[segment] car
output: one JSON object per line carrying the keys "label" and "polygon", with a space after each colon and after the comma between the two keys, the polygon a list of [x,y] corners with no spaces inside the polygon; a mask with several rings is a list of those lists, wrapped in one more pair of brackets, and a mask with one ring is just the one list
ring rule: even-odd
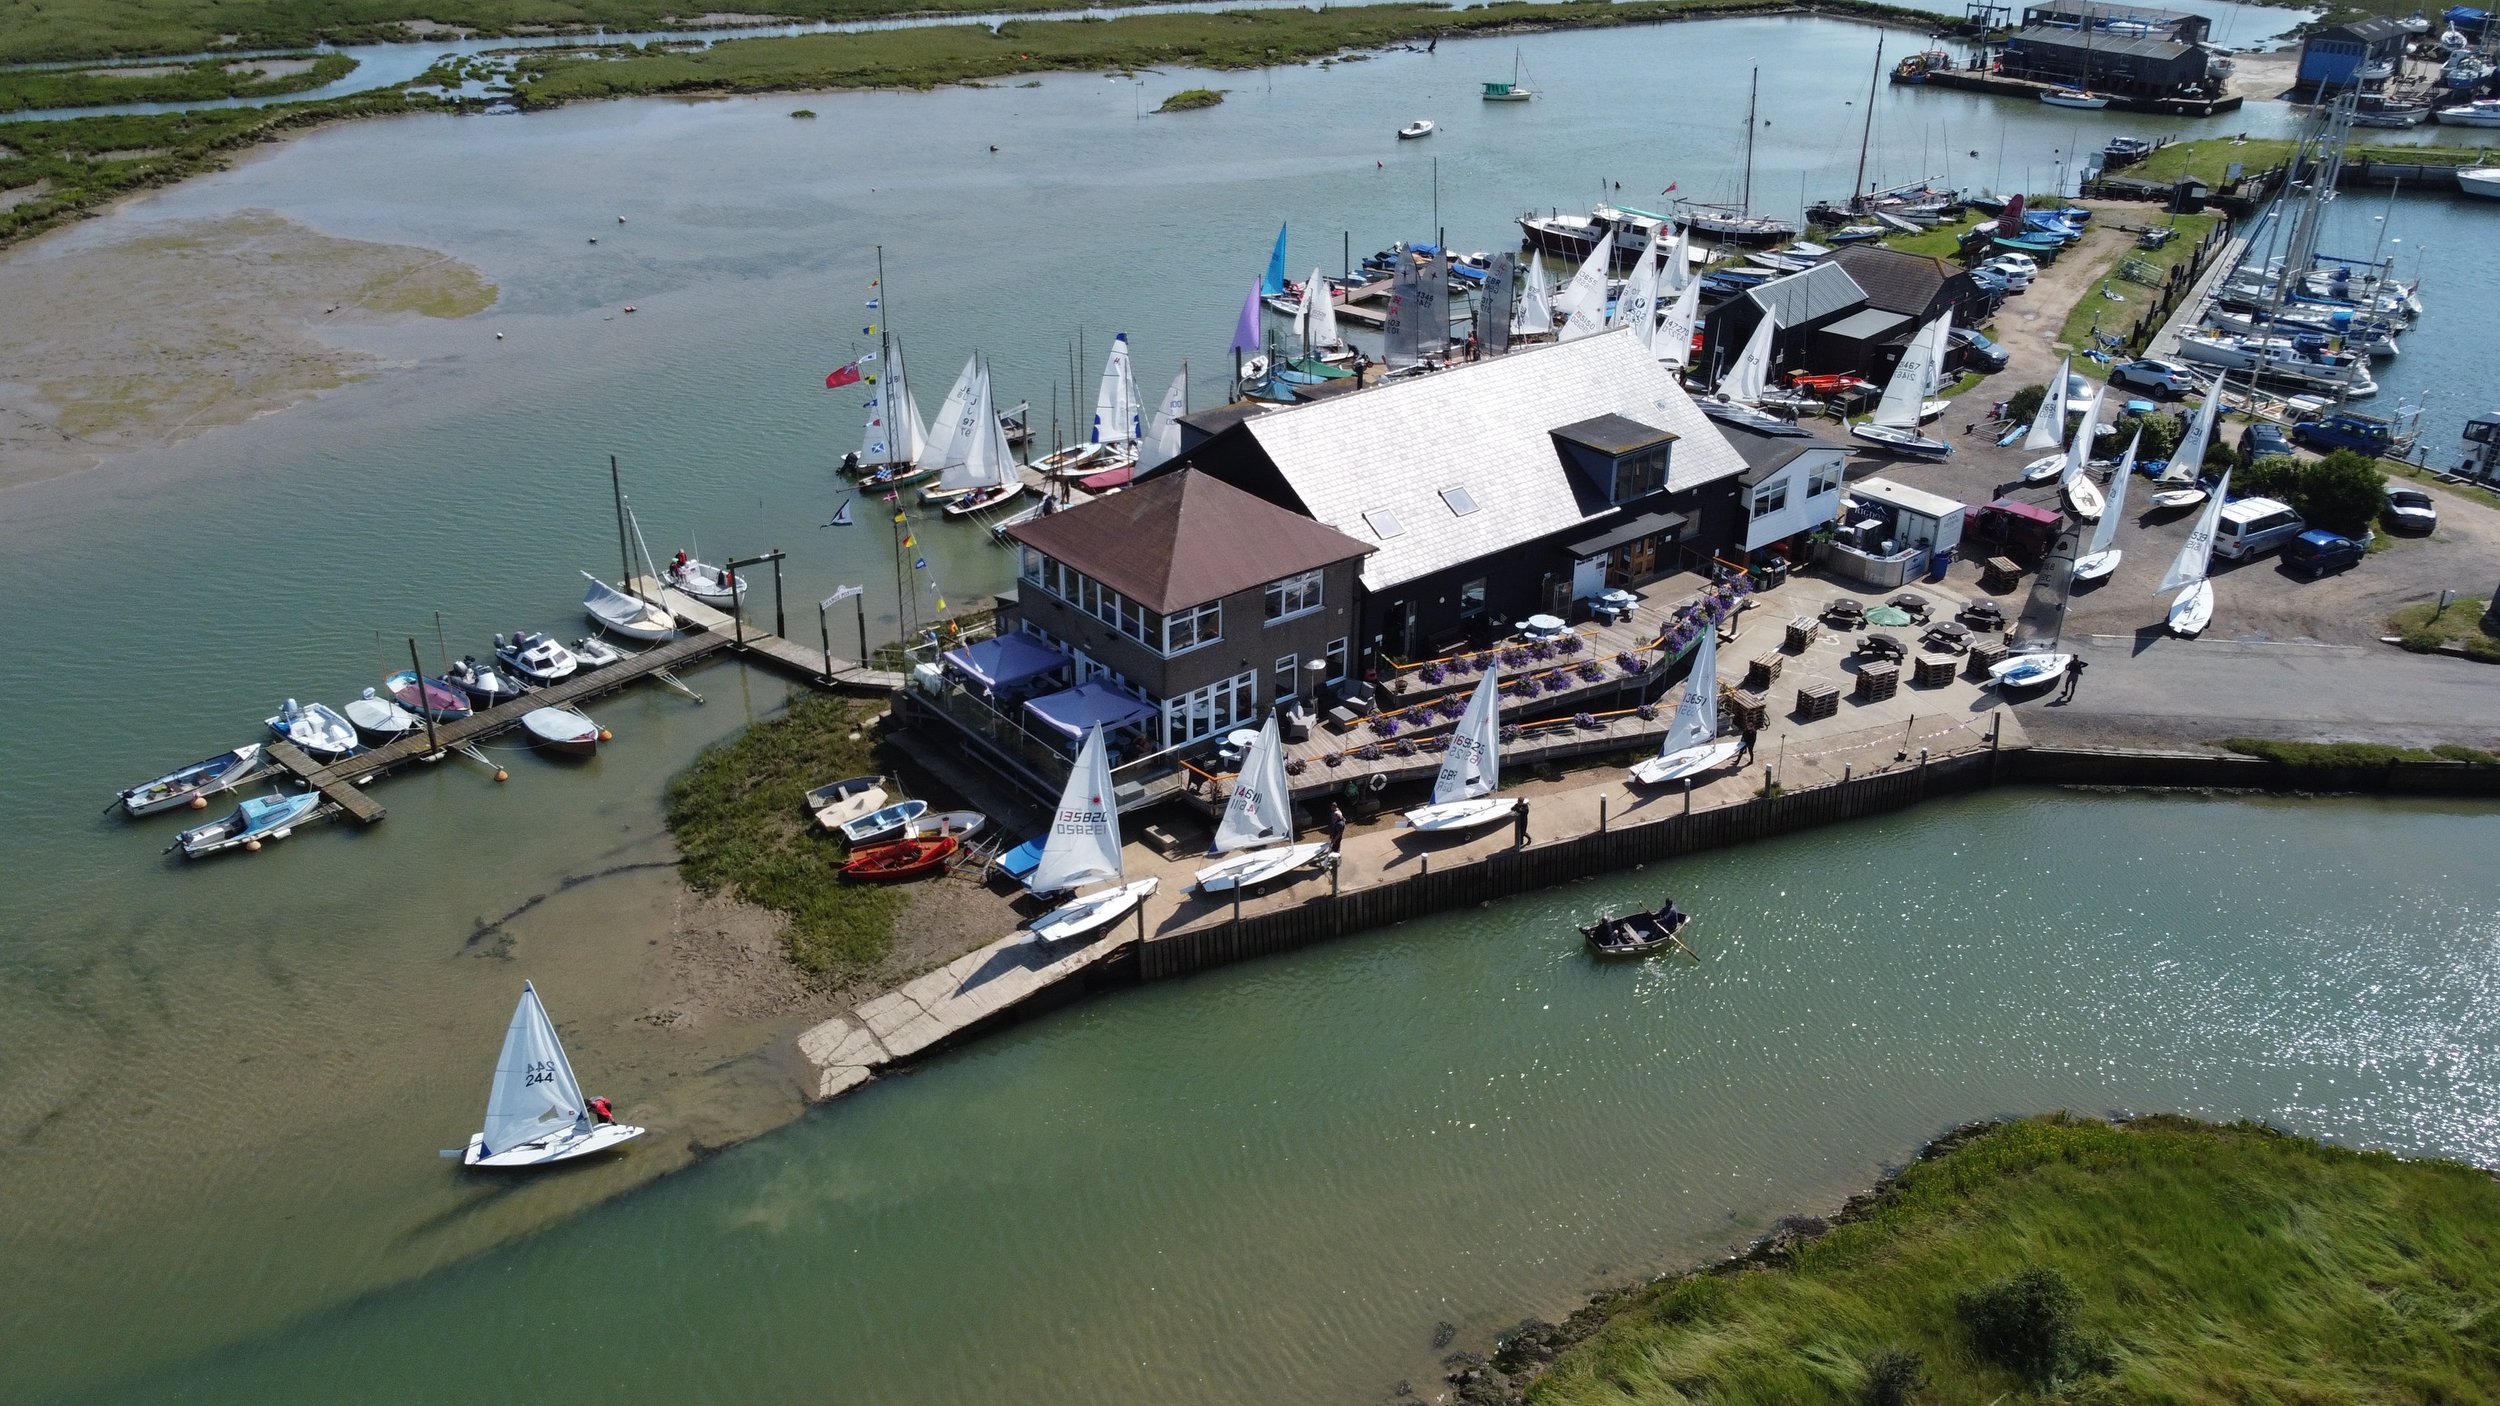
{"label": "car", "polygon": [[2284,544],[2282,550],[2283,564],[2292,570],[2305,572],[2313,579],[2358,563],[2367,552],[2366,543],[2321,529],[2308,529]]}
{"label": "car", "polygon": [[1979,332],[1970,328],[1954,328],[1949,336],[1953,344],[1963,349],[1965,365],[1990,373],[2002,371],[2010,361],[2009,353]]}
{"label": "car", "polygon": [[[2066,409],[2069,414],[2080,415],[2091,413],[2101,387],[2082,373],[2069,373],[2066,389]],[[2103,429],[2111,428],[2105,425]]]}
{"label": "car", "polygon": [[2181,397],[2195,389],[2199,383],[2187,367],[2178,363],[2156,359],[2143,359],[2124,363],[2112,369],[2109,375],[2110,384],[2141,389],[2163,398]]}
{"label": "car", "polygon": [[2385,502],[2382,519],[2392,531],[2420,534],[2428,534],[2436,530],[2438,518],[2436,504],[2429,494],[2419,488],[2398,484],[2389,484],[2384,490]]}
{"label": "car", "polygon": [[2280,427],[2268,421],[2253,421],[2243,428],[2238,445],[2243,465],[2254,463],[2257,459],[2269,457],[2292,457],[2293,445]]}
{"label": "car", "polygon": [[2037,262],[2027,254],[2009,251],[1997,254],[1986,262],[1988,266],[2010,271],[2017,271],[2028,276],[2036,277],[2039,271]]}
{"label": "car", "polygon": [[2396,446],[2396,425],[2388,419],[2349,411],[2336,410],[2294,423],[2289,436],[2297,445],[2324,453],[2339,449],[2351,449],[2373,458],[2382,457]]}
{"label": "car", "polygon": [[2025,268],[2011,264],[1992,262],[1981,267],[2001,279],[2008,293],[2018,293],[2026,290],[2037,276],[2036,268]]}

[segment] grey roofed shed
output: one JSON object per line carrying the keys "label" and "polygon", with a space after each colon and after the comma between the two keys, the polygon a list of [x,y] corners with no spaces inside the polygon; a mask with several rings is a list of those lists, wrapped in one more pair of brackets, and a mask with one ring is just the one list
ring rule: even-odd
{"label": "grey roofed shed", "polygon": [[1858,341],[1874,341],[1908,326],[1911,320],[1908,316],[1869,307],[1822,328],[1823,334]]}
{"label": "grey roofed shed", "polygon": [[1795,328],[1868,301],[1866,293],[1845,269],[1833,264],[1820,264],[1802,272],[1773,279],[1747,291],[1746,295],[1756,306],[1775,315],[1781,328]]}
{"label": "grey roofed shed", "polygon": [[2165,35],[2137,37],[2122,37],[2103,32],[2088,33],[2058,29],[2025,29],[2009,41],[2009,46],[2025,51],[2044,50],[2072,53],[2102,59],[2122,56],[2167,60],[2179,58],[2192,46],[2178,42]]}
{"label": "grey roofed shed", "polygon": [[[1677,436],[1669,461],[1668,491],[1681,491],[1740,474],[1745,462],[1654,355],[1621,329],[1577,341],[1531,348],[1415,379],[1251,419],[1242,426],[1312,517],[1378,549],[1361,565],[1362,584],[1374,592],[1610,516],[1617,510],[1585,493],[1559,453],[1551,432],[1609,414]],[[1460,514],[1443,495],[1448,488],[1463,488],[1477,511]],[[1395,518],[1396,530],[1386,537],[1373,522],[1382,513]]]}

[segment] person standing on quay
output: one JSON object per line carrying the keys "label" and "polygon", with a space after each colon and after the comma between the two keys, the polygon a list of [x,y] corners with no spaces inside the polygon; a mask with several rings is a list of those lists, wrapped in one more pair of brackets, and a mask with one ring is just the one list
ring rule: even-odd
{"label": "person standing on quay", "polygon": [[1740,747],[1736,757],[1737,762],[1754,759],[1759,730],[1749,724],[1742,728],[1740,736]]}
{"label": "person standing on quay", "polygon": [[1514,848],[1523,848],[1529,841],[1529,801],[1523,797],[1518,800],[1514,813],[1515,823]]}
{"label": "person standing on quay", "polygon": [[2081,677],[2088,664],[2078,655],[2068,663],[2063,676],[2063,688],[2059,698],[2061,702],[2071,700],[2075,693]]}
{"label": "person standing on quay", "polygon": [[1329,847],[1332,855],[1341,855],[1346,825],[1346,819],[1340,805],[1332,804],[1327,827]]}

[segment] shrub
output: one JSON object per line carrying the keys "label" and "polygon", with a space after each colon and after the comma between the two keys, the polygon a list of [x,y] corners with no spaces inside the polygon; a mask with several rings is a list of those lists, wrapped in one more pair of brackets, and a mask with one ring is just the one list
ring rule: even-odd
{"label": "shrub", "polygon": [[2232,488],[2241,496],[2262,496],[2279,498],[2289,502],[2296,498],[2300,474],[2300,464],[2297,459],[2286,456],[2265,456],[2235,473]]}
{"label": "shrub", "polygon": [[1582,729],[1594,730],[1603,726],[1592,713],[1582,712],[1574,715],[1574,724]]}
{"label": "shrub", "polygon": [[1287,761],[1285,765],[1285,770],[1288,775],[1297,776],[1304,774],[1307,770],[1308,763],[1306,759],[1295,758]]}
{"label": "shrub", "polygon": [[2132,436],[2141,435],[2137,456],[2139,461],[2168,458],[2184,436],[2184,426],[2179,418],[2173,415],[2156,414],[2123,417],[2116,424],[2116,442],[2121,452]]}
{"label": "shrub", "polygon": [[1867,1360],[1866,1377],[1861,1399],[1865,1406],[1907,1406],[1927,1384],[1920,1355],[1895,1345],[1884,1348]]}
{"label": "shrub", "polygon": [[1566,658],[1583,652],[1586,646],[1582,637],[1575,633],[1563,636],[1555,645],[1557,652]]}
{"label": "shrub", "polygon": [[1644,722],[1655,721],[1659,714],[1659,709],[1653,704],[1644,703],[1636,709],[1636,716]]}
{"label": "shrub", "polygon": [[1507,724],[1500,727],[1498,734],[1498,740],[1504,744],[1516,742],[1521,735],[1521,728],[1515,724]]}
{"label": "shrub", "polygon": [[1323,758],[1324,766],[1334,769],[1342,766],[1345,759],[1342,754],[1329,754]]}
{"label": "shrub", "polygon": [[2020,1375],[2035,1387],[2048,1387],[2079,1365],[2085,1347],[2078,1321],[2081,1298],[2066,1277],[2054,1267],[2034,1266],[1958,1297],[1957,1311],[1978,1353]]}
{"label": "shrub", "polygon": [[2368,530],[2383,506],[2386,477],[2371,457],[2350,449],[2339,449],[2302,469],[2299,480],[2299,498],[2295,506],[2312,525],[2356,537]]}
{"label": "shrub", "polygon": [[1447,677],[1447,671],[1440,662],[1425,664],[1418,672],[1418,679],[1427,686],[1434,686],[1443,683]]}
{"label": "shrub", "polygon": [[1516,690],[1520,697],[1532,699],[1540,695],[1544,690],[1542,683],[1536,676],[1524,676],[1517,681]]}
{"label": "shrub", "polygon": [[2486,750],[2455,744],[2443,744],[2432,747],[2433,754],[2443,759],[2485,765],[2500,763],[2500,757]]}
{"label": "shrub", "polygon": [[2009,399],[2007,413],[2011,423],[2028,423],[2036,413],[2048,391],[2044,383],[2021,388]]}
{"label": "shrub", "polygon": [[1552,643],[1541,640],[1530,645],[1527,651],[1530,658],[1538,662],[1550,661],[1554,656],[1554,647]]}
{"label": "shrub", "polygon": [[1376,743],[1366,743],[1356,749],[1355,754],[1357,758],[1366,761],[1377,761],[1383,756],[1382,748]]}
{"label": "shrub", "polygon": [[1400,731],[1402,724],[1397,716],[1382,716],[1372,720],[1369,726],[1373,733],[1381,737],[1394,737]]}
{"label": "shrub", "polygon": [[1588,661],[1578,665],[1577,674],[1584,682],[1595,683],[1603,680],[1605,673],[1603,666],[1594,661]]}
{"label": "shrub", "polygon": [[1499,656],[1503,666],[1515,669],[1522,667],[1530,661],[1527,652],[1516,645],[1502,649]]}

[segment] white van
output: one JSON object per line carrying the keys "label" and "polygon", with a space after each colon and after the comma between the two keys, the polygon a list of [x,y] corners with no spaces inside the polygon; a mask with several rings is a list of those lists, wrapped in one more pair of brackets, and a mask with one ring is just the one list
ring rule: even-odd
{"label": "white van", "polygon": [[2268,498],[2254,497],[2232,501],[2221,510],[2213,551],[2227,560],[2242,561],[2276,548],[2306,530],[2306,522],[2286,504]]}

